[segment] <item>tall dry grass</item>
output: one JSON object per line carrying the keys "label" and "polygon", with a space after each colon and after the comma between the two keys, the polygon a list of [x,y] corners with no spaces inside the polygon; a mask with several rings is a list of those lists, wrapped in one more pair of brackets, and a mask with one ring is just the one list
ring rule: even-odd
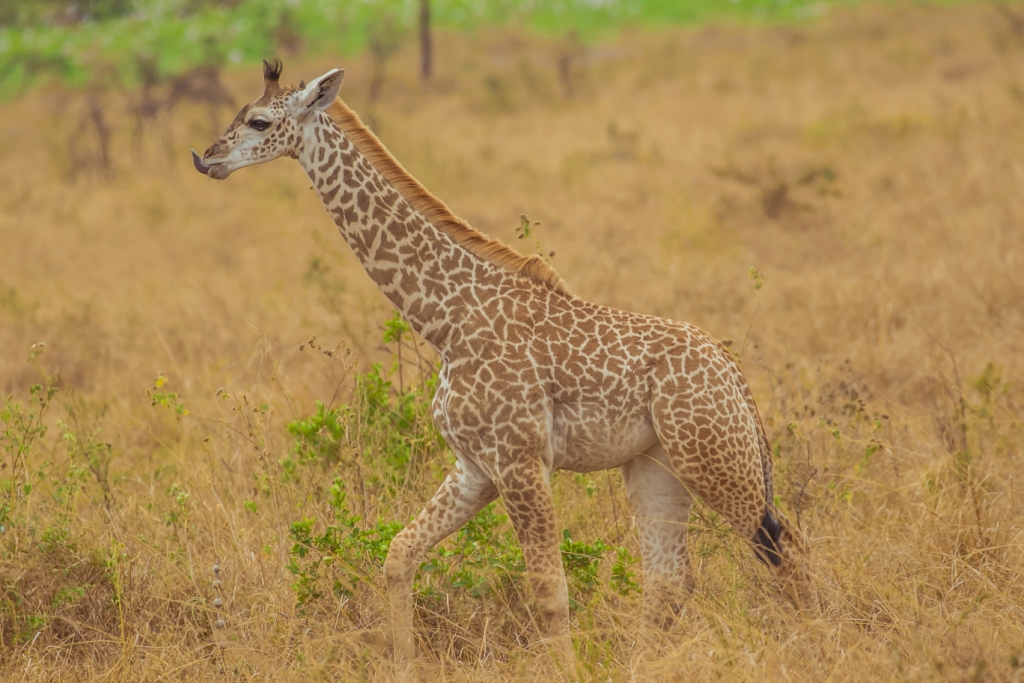
{"label": "tall dry grass", "polygon": [[[678,624],[664,634],[642,634],[637,595],[622,597],[605,585],[574,612],[581,676],[588,680],[1020,680],[1024,669],[1024,514],[1021,501],[1024,155],[1024,7],[980,4],[950,8],[871,8],[832,15],[812,25],[759,28],[725,26],[630,33],[592,48],[504,31],[439,38],[436,83],[420,87],[411,46],[394,59],[371,115],[385,142],[414,174],[479,229],[515,245],[519,213],[541,221],[539,239],[574,292],[601,303],[692,322],[733,343],[775,443],[779,501],[806,529],[824,610],[806,623],[795,618],[749,550],[703,508],[690,520],[698,589]],[[283,161],[212,183],[190,170],[186,150],[212,141],[208,113],[183,107],[151,128],[139,153],[131,152],[126,95],[102,94],[111,128],[112,169],[90,167],[88,138],[70,159],[67,145],[88,105],[81,95],[50,87],[0,107],[0,388],[28,409],[42,373],[60,373],[53,399],[21,476],[35,482],[32,492],[2,490],[22,520],[0,533],[0,670],[5,681],[387,680],[389,669],[381,586],[367,582],[354,601],[325,597],[299,609],[291,589],[289,524],[303,517],[327,519],[326,490],[340,471],[365,521],[405,521],[431,493],[449,456],[436,447],[417,448],[411,476],[398,488],[382,486],[383,465],[353,436],[340,462],[287,479],[279,463],[294,447],[284,424],[314,412],[314,401],[350,403],[351,377],[397,350],[381,347],[381,326],[391,312],[336,235],[297,165]],[[444,681],[550,679],[525,597],[513,587],[491,600],[425,601],[421,632],[432,673]],[[616,473],[555,476],[561,521],[578,539],[602,539],[636,550],[636,533]],[[351,61],[342,95],[359,111],[367,100],[369,61]],[[259,73],[247,68],[225,76],[240,103],[259,94]],[[288,59],[286,80],[315,77],[337,59]],[[8,433],[2,478],[19,465]],[[420,381],[408,346],[402,384]],[[313,335],[335,355],[300,345]],[[47,344],[34,363],[24,362],[36,342]],[[355,476],[344,463],[371,463]]]}

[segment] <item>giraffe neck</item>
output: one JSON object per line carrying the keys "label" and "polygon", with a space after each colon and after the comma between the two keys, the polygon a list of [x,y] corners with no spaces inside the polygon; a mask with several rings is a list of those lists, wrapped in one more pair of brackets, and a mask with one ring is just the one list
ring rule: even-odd
{"label": "giraffe neck", "polygon": [[439,228],[414,207],[414,202],[401,194],[326,114],[318,113],[318,120],[307,125],[298,159],[328,212],[371,279],[417,332],[444,357],[454,334],[465,336],[474,309],[483,310],[488,295],[495,298],[500,283],[510,273],[476,254]]}

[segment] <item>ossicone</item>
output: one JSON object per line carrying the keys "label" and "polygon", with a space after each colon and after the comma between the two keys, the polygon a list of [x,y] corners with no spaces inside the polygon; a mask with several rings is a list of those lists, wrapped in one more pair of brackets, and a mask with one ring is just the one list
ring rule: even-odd
{"label": "ossicone", "polygon": [[263,60],[263,64],[264,68],[263,72],[265,81],[278,83],[283,69],[283,65],[281,61],[277,59],[272,59],[270,60]]}
{"label": "ossicone", "polygon": [[283,65],[281,61],[277,59],[263,60],[263,72],[265,84],[265,95],[273,95],[280,91],[279,79],[283,70]]}

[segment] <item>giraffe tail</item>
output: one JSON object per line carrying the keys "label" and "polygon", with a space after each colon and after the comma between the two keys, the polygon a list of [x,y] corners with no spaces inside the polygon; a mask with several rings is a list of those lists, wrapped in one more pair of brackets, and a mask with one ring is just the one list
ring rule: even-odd
{"label": "giraffe tail", "polygon": [[782,564],[782,538],[785,532],[784,522],[775,512],[773,481],[773,466],[771,448],[764,423],[750,389],[734,356],[727,348],[723,347],[726,356],[733,362],[735,369],[739,373],[744,397],[756,420],[757,438],[763,474],[765,502],[765,511],[757,532],[752,540],[756,556],[763,562],[777,567]]}
{"label": "giraffe tail", "polygon": [[748,401],[756,417],[762,467],[764,475],[766,508],[764,515],[754,539],[754,548],[756,556],[763,562],[777,567],[781,565],[782,561],[781,551],[782,545],[781,539],[784,529],[783,523],[774,512],[775,508],[773,485],[773,464],[771,454],[771,445],[762,419],[748,387],[746,391]]}
{"label": "giraffe tail", "polygon": [[765,486],[765,513],[753,540],[755,554],[762,562],[779,567],[782,563],[781,549],[783,544],[781,540],[784,530],[784,523],[775,513],[775,507],[773,485],[773,467],[771,447],[763,421],[748,387],[746,389],[747,400],[756,416],[759,446]]}
{"label": "giraffe tail", "polygon": [[753,540],[754,553],[764,564],[778,566],[782,565],[781,546],[781,540],[783,529],[782,523],[773,513],[772,508],[767,508]]}
{"label": "giraffe tail", "polygon": [[764,423],[745,377],[733,353],[724,344],[721,348],[725,357],[731,361],[738,375],[744,399],[755,417],[758,440],[765,490],[765,498],[768,510],[771,511],[774,507],[773,472],[773,464],[771,454],[771,444],[767,435]]}

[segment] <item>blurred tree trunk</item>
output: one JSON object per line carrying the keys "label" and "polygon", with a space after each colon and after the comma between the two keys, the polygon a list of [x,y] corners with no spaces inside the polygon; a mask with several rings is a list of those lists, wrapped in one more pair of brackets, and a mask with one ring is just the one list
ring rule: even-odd
{"label": "blurred tree trunk", "polygon": [[431,77],[432,67],[432,47],[430,23],[430,5],[429,0],[420,0],[420,10],[419,25],[421,56],[421,73],[423,81],[429,81]]}

